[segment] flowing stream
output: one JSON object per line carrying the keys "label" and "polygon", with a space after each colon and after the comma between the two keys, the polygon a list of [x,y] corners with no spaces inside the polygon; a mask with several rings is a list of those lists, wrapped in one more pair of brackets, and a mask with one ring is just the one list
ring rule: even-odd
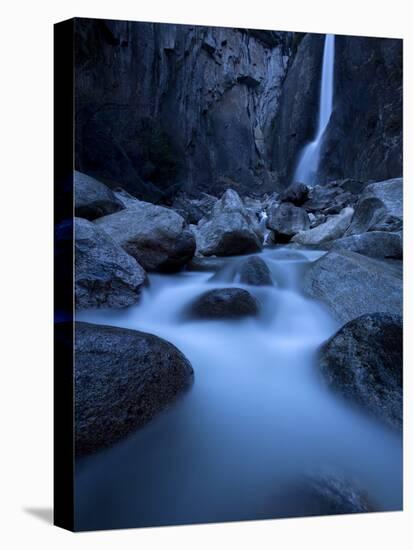
{"label": "flowing stream", "polygon": [[333,105],[334,81],[334,72],[335,38],[333,34],[327,34],[325,38],[321,78],[319,110],[317,130],[314,139],[305,146],[301,154],[294,176],[294,181],[302,182],[308,185],[315,185],[320,157],[320,152],[323,140],[323,136],[331,116]]}
{"label": "flowing stream", "polygon": [[[296,251],[286,248],[271,248],[262,253],[278,286],[273,287],[254,287],[237,284],[239,258],[222,259],[222,268],[217,272],[184,272],[174,275],[152,275],[139,304],[125,310],[87,311],[77,314],[78,320],[124,327],[153,333],[173,343],[188,357],[194,367],[194,383],[191,389],[148,424],[111,448],[76,462],[76,491],[77,527],[91,529],[223,521],[283,516],[282,490],[289,482],[298,480],[305,474],[332,471],[365,490],[380,510],[400,509],[402,497],[402,448],[401,437],[342,400],[325,387],[319,377],[316,365],[316,348],[337,330],[338,325],[322,305],[305,297],[300,290],[303,273],[322,253],[315,251]],[[182,312],[193,299],[210,288],[241,285],[255,295],[261,306],[260,318],[238,321],[206,321],[185,319]]]}

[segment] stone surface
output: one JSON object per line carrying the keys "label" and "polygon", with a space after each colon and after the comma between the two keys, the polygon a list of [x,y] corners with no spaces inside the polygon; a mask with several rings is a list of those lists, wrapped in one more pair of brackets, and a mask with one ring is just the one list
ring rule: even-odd
{"label": "stone surface", "polygon": [[110,445],[146,423],[175,399],[177,395],[190,386],[193,378],[193,371],[189,362],[177,348],[168,342],[151,334],[114,327],[77,322],[75,328],[75,449],[78,456],[97,451]]}
{"label": "stone surface", "polygon": [[370,231],[399,231],[403,226],[403,178],[396,178],[394,179],[372,183],[365,188],[357,204],[353,220],[345,235],[354,235]]}
{"label": "stone surface", "polygon": [[295,182],[280,194],[279,198],[281,202],[286,202],[294,204],[296,206],[300,206],[305,203],[309,196],[309,189],[304,183]]}
{"label": "stone surface", "polygon": [[346,207],[339,215],[332,216],[323,223],[307,231],[303,231],[294,236],[293,241],[301,245],[311,245],[315,246],[342,237],[349,226],[353,216],[354,210],[350,207]]}
{"label": "stone surface", "polygon": [[371,258],[349,251],[331,251],[315,262],[305,274],[303,285],[304,292],[313,298],[323,301],[338,320],[344,323],[367,313],[381,312],[401,315],[403,302],[402,281],[402,269],[401,262],[379,260]]}
{"label": "stone surface", "polygon": [[204,192],[198,199],[188,197],[185,193],[181,193],[175,197],[172,205],[174,209],[185,219],[188,224],[197,224],[204,216],[208,216],[217,200],[217,198]]}
{"label": "stone surface", "polygon": [[123,205],[109,188],[101,182],[79,171],[74,171],[74,178],[75,216],[91,220],[109,214],[116,212],[122,209]]}
{"label": "stone surface", "polygon": [[375,258],[385,258],[402,259],[403,255],[403,245],[401,233],[395,233],[380,231],[373,231],[365,233],[344,237],[335,241],[330,249],[335,250],[347,250]]}
{"label": "stone surface", "polygon": [[365,314],[348,323],[322,346],[320,356],[320,368],[324,379],[329,386],[344,397],[361,406],[390,426],[398,429],[402,427],[403,402],[402,395],[402,319],[400,315],[393,315],[381,313]]}
{"label": "stone surface", "polygon": [[125,251],[136,259],[145,270],[152,271],[172,271],[180,268],[191,259],[195,251],[195,240],[191,231],[185,227],[184,219],[171,209],[136,200],[135,205],[114,214],[99,219],[94,222],[119,244]]}
{"label": "stone surface", "polygon": [[276,242],[284,243],[290,241],[293,236],[301,231],[309,229],[310,225],[310,221],[306,212],[303,208],[297,207],[290,203],[282,203],[281,205],[271,208],[269,211],[267,222],[267,227],[272,230],[272,239]]}
{"label": "stone surface", "polygon": [[228,189],[221,198],[220,200],[215,203],[210,216],[202,218],[198,225],[194,229],[197,246],[197,253],[206,256],[214,255],[221,256],[226,256],[250,253],[260,250],[262,246],[262,240],[261,229],[256,218],[246,209],[239,196],[235,191]]}
{"label": "stone surface", "polygon": [[239,279],[242,284],[260,286],[272,286],[273,282],[269,268],[263,259],[258,256],[252,256],[243,261],[239,269]]}
{"label": "stone surface", "polygon": [[75,303],[76,309],[107,307],[126,307],[136,302],[140,295],[141,289],[146,279],[145,272],[135,259],[129,255],[103,231],[90,221],[75,217],[74,227],[75,241],[74,245],[75,263]]}
{"label": "stone surface", "polygon": [[194,318],[217,320],[227,320],[236,319],[258,315],[258,304],[248,291],[238,288],[217,288],[209,291],[203,294],[192,303],[188,310],[188,315]]}

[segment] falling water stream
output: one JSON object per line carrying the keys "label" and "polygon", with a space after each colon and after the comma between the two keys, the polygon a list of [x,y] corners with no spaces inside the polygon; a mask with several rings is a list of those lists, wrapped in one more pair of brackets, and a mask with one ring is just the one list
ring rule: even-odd
{"label": "falling water stream", "polygon": [[327,34],[325,38],[322,68],[321,78],[319,110],[317,130],[314,139],[306,145],[301,153],[297,167],[294,176],[294,181],[299,181],[309,185],[316,183],[316,179],[320,157],[320,152],[323,140],[323,136],[331,116],[333,105],[334,81],[334,66],[335,44],[335,37],[331,34]]}
{"label": "falling water stream", "polygon": [[[270,268],[276,287],[254,287],[237,283],[240,258],[223,259],[219,272],[184,272],[174,275],[152,275],[139,304],[124,310],[83,311],[76,316],[78,320],[130,328],[155,334],[173,343],[189,358],[194,370],[194,384],[188,391],[149,423],[113,447],[77,461],[76,470],[76,521],[78,529],[91,529],[282,517],[283,511],[282,492],[290,481],[299,480],[303,474],[331,470],[364,490],[380,510],[400,509],[402,496],[402,446],[400,436],[342,400],[324,386],[318,375],[316,350],[339,326],[322,305],[304,296],[300,289],[304,271],[323,253],[315,251],[296,251],[285,248],[265,249],[262,255]],[[210,288],[242,286],[250,291],[260,303],[260,317],[239,321],[217,321],[189,320],[181,314],[190,302]]]}

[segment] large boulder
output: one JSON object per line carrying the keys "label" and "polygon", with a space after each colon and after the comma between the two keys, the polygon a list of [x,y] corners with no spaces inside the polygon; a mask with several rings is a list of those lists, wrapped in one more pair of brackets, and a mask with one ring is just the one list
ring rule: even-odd
{"label": "large boulder", "polygon": [[352,222],[345,235],[351,235],[360,234],[369,231],[398,231],[402,229],[403,225],[403,178],[396,178],[370,184],[365,188],[358,202]]}
{"label": "large boulder", "polygon": [[237,319],[250,316],[254,316],[258,314],[258,304],[248,291],[238,288],[218,288],[206,292],[199,297],[189,306],[188,313],[190,317],[202,319],[220,320],[227,319]]}
{"label": "large boulder", "polygon": [[403,302],[402,289],[402,272],[401,263],[393,260],[387,261],[370,258],[363,255],[347,251],[331,251],[311,265],[304,276],[303,289],[311,297],[323,301],[338,320],[345,323],[364,314],[377,312],[401,314]]}
{"label": "large boulder", "polygon": [[239,268],[239,279],[242,284],[260,286],[272,286],[273,282],[269,268],[265,261],[258,256],[251,256],[242,262],[241,266]]}
{"label": "large boulder", "polygon": [[74,189],[75,211],[76,216],[92,220],[99,217],[114,213],[123,209],[123,205],[109,188],[98,180],[78,171],[74,171]]}
{"label": "large boulder", "polygon": [[290,203],[283,203],[278,206],[271,208],[269,211],[267,222],[267,227],[272,230],[271,236],[274,241],[282,243],[289,242],[293,236],[300,232],[309,229],[310,225],[310,221],[306,212],[303,208],[297,207]]}
{"label": "large boulder", "polygon": [[249,212],[236,192],[229,188],[214,206],[210,215],[202,218],[198,224],[194,229],[197,245],[197,253],[206,256],[216,255],[219,256],[226,256],[244,254],[259,251],[262,247],[262,238],[261,231],[257,219]]}
{"label": "large boulder", "polygon": [[309,196],[309,188],[304,184],[299,182],[295,182],[280,194],[279,199],[282,202],[286,202],[294,204],[296,206],[300,206],[305,203]]}
{"label": "large boulder", "polygon": [[318,516],[369,512],[376,511],[365,494],[356,487],[336,475],[327,474],[329,475],[308,476],[304,476],[284,489],[280,495],[278,495],[276,513],[276,517],[295,517]]}
{"label": "large boulder", "polygon": [[334,241],[331,250],[347,250],[375,258],[385,258],[402,259],[403,254],[402,239],[401,233],[396,233],[381,231],[373,231],[362,234],[345,237]]}
{"label": "large boulder", "polygon": [[77,309],[104,307],[126,307],[137,301],[146,278],[145,272],[135,259],[129,255],[110,237],[93,223],[81,218],[74,218],[75,254],[75,304]]}
{"label": "large boulder", "polygon": [[136,259],[145,270],[152,271],[170,271],[177,270],[191,259],[195,251],[195,239],[191,231],[187,229],[183,218],[171,209],[137,200],[135,205],[116,213],[99,219],[94,222],[116,241],[125,251]]}
{"label": "large boulder", "polygon": [[365,314],[349,322],[322,346],[320,356],[320,367],[323,377],[329,386],[347,399],[366,408],[370,413],[384,421],[389,426],[401,429],[402,425],[402,316],[381,313]]}
{"label": "large boulder", "polygon": [[190,386],[193,378],[193,370],[188,360],[176,347],[159,337],[141,332],[114,327],[76,322],[75,329],[75,446],[77,456],[99,450],[112,444],[144,424],[173,401],[178,394]]}
{"label": "large boulder", "polygon": [[347,207],[337,215],[332,216],[323,223],[307,231],[303,231],[294,236],[293,241],[304,246],[309,245],[316,246],[321,244],[341,237],[349,226],[354,212],[353,208]]}

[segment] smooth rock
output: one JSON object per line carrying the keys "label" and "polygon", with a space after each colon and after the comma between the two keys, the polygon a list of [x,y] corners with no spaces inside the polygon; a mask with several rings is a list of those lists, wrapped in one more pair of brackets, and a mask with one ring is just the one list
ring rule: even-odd
{"label": "smooth rock", "polygon": [[136,302],[140,295],[141,289],[146,279],[145,272],[135,259],[129,255],[110,237],[93,223],[81,218],[74,218],[75,250],[75,304],[77,309],[108,307],[126,307]]}
{"label": "smooth rock", "polygon": [[75,328],[75,446],[77,456],[97,451],[109,446],[146,423],[175,399],[177,395],[190,386],[193,378],[193,370],[188,360],[175,346],[156,336],[141,332],[114,327],[77,322]]}
{"label": "smooth rock", "polygon": [[306,273],[303,282],[303,290],[311,297],[323,301],[338,320],[345,323],[364,314],[377,312],[401,314],[403,302],[401,262],[375,259],[349,251],[331,251],[313,263]]}
{"label": "smooth rock", "polygon": [[272,230],[272,238],[275,242],[284,243],[289,242],[293,236],[302,231],[307,230],[310,226],[310,221],[306,212],[303,208],[297,207],[290,203],[282,203],[280,206],[270,209],[267,221],[267,227]]}
{"label": "smooth rock", "polygon": [[339,214],[331,217],[325,222],[307,231],[303,231],[294,236],[293,241],[303,246],[308,245],[316,246],[328,241],[340,238],[346,231],[350,224],[354,211],[351,207],[347,207]]}
{"label": "smooth rock", "polygon": [[236,319],[257,315],[259,310],[257,302],[249,292],[243,289],[237,288],[217,288],[204,293],[191,304],[188,310],[189,315],[194,318],[215,320]]}
{"label": "smooth rock", "polygon": [[242,284],[260,286],[272,286],[273,282],[269,268],[265,261],[258,256],[253,256],[243,261],[239,269],[239,279]]}
{"label": "smooth rock", "polygon": [[262,247],[262,240],[261,231],[258,222],[245,207],[239,196],[234,190],[228,189],[224,194],[220,200],[215,203],[210,216],[202,218],[199,223],[194,229],[197,246],[197,253],[207,256],[215,255],[220,256],[226,256],[242,254],[259,251]]}
{"label": "smooth rock", "polygon": [[78,171],[74,171],[74,187],[75,209],[75,215],[79,217],[91,220],[119,211],[123,209],[123,205],[109,188],[98,180]]}
{"label": "smooth rock", "polygon": [[136,205],[111,215],[100,218],[94,222],[118,243],[125,251],[136,259],[145,270],[152,271],[170,271],[177,270],[191,259],[195,251],[195,240],[191,231],[186,228],[184,219],[171,209],[140,201],[136,201]]}
{"label": "smooth rock", "polygon": [[402,238],[401,233],[395,233],[380,231],[372,231],[363,234],[344,237],[333,242],[331,250],[347,250],[375,258],[385,258],[402,259],[403,255]]}
{"label": "smooth rock", "polygon": [[401,316],[381,313],[365,314],[349,322],[322,346],[320,356],[320,369],[324,379],[329,386],[344,397],[361,406],[390,426],[398,429],[402,427],[403,404],[402,387],[402,374],[403,366],[402,355],[403,333]]}

